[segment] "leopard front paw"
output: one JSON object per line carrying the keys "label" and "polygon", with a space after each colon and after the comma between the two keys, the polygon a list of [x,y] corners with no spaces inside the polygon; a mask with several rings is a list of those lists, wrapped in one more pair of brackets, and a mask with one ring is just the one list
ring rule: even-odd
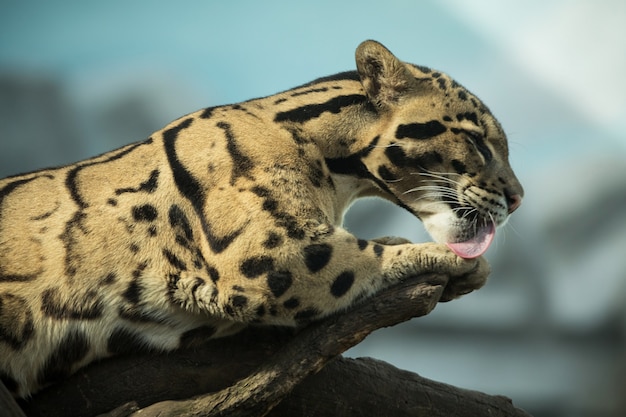
{"label": "leopard front paw", "polygon": [[445,288],[440,299],[440,302],[446,302],[460,297],[482,287],[486,282],[487,278],[491,271],[490,265],[483,256],[473,259],[457,259],[457,263],[462,264],[466,267],[473,263],[475,266],[466,272],[459,275],[451,274],[448,283]]}

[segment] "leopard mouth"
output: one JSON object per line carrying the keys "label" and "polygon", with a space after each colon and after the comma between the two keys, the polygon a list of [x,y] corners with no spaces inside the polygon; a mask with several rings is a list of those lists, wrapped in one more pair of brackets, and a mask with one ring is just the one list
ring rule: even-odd
{"label": "leopard mouth", "polygon": [[446,242],[446,245],[458,256],[466,259],[470,259],[478,257],[484,254],[490,246],[495,235],[496,226],[491,220],[478,226],[474,235],[467,240],[455,242]]}

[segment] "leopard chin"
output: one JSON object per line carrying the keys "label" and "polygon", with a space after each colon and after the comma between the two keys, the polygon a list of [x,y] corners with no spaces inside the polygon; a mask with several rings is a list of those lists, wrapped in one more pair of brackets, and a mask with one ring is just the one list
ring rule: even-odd
{"label": "leopard chin", "polygon": [[498,225],[491,216],[488,218],[477,216],[473,218],[458,218],[451,209],[446,210],[446,211],[421,217],[427,231],[434,240],[439,243],[445,244],[458,256],[468,259],[475,258],[483,255],[489,248],[494,239],[497,228],[505,223],[507,218]]}

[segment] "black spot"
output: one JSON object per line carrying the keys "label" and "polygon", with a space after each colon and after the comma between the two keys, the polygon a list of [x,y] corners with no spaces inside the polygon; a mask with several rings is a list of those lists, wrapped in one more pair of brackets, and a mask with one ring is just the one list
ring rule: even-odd
{"label": "black spot", "polygon": [[193,232],[188,219],[186,215],[183,211],[178,205],[175,204],[170,207],[168,214],[169,222],[173,229],[179,229],[183,232],[184,238],[188,241],[193,240]]}
{"label": "black spot", "polygon": [[272,249],[277,247],[281,245],[283,240],[281,236],[278,234],[274,232],[269,232],[267,238],[262,244],[264,248],[268,249]]}
{"label": "black spot", "polygon": [[218,254],[222,252],[229,247],[235,239],[243,232],[245,226],[242,227],[228,234],[223,236],[219,236],[214,233],[210,224],[205,218],[202,223],[205,234],[208,242],[211,249],[214,253]]}
{"label": "black spot", "polygon": [[467,120],[471,121],[474,125],[478,126],[479,125],[478,121],[477,114],[472,112],[467,112],[463,113],[460,113],[455,116],[458,121]]}
{"label": "black spot", "polygon": [[79,242],[81,235],[87,234],[87,229],[85,228],[84,221],[87,216],[84,212],[77,211],[70,220],[66,222],[63,233],[59,237],[63,243],[65,250],[65,272],[67,276],[71,277],[75,276],[77,269],[77,263],[75,260],[75,248]]}
{"label": "black spot", "polygon": [[215,283],[219,280],[220,276],[218,270],[215,268],[211,266],[207,266],[207,271],[213,283]]}
{"label": "black spot", "polygon": [[328,175],[327,178],[327,183],[328,187],[329,187],[334,190],[336,188],[335,184],[331,175]]}
{"label": "black spot", "polygon": [[140,301],[141,293],[142,289],[140,284],[135,279],[131,281],[122,295],[126,300],[132,304],[136,304]]}
{"label": "black spot", "polygon": [[455,159],[451,161],[452,166],[456,173],[460,174],[464,174],[467,173],[467,169],[464,163],[456,159]]}
{"label": "black spot", "polygon": [[120,195],[124,193],[136,193],[141,192],[152,193],[156,191],[158,185],[158,181],[159,171],[155,169],[151,173],[149,177],[146,181],[142,183],[136,188],[126,188],[116,189],[115,192],[116,195]]}
{"label": "black spot", "polygon": [[383,254],[384,248],[383,246],[379,244],[375,244],[373,248],[373,250],[376,256],[379,257]]}
{"label": "black spot", "polygon": [[144,204],[146,205],[136,206],[132,208],[132,212],[133,218],[137,221],[145,221],[150,222],[156,219],[158,214],[157,210],[154,206],[149,204]]}
{"label": "black spot", "polygon": [[443,124],[436,120],[432,120],[425,123],[402,124],[398,126],[395,136],[399,139],[406,138],[421,140],[428,139],[444,133],[447,129]]}
{"label": "black spot", "polygon": [[241,263],[240,270],[244,276],[251,279],[256,278],[261,275],[274,269],[274,262],[273,258],[266,256],[259,256],[257,257],[249,258]]}
{"label": "black spot", "polygon": [[[187,249],[191,249],[190,242],[181,235],[177,234],[175,237],[175,241],[181,246]],[[198,268],[202,267],[201,266],[197,261],[193,263]]]}
{"label": "black spot", "polygon": [[140,249],[140,247],[138,246],[139,245],[134,243],[129,246],[129,250],[133,253],[138,253]]}
{"label": "black spot", "polygon": [[467,100],[467,95],[465,91],[459,90],[457,95],[460,100],[465,101]]}
{"label": "black spot", "polygon": [[265,315],[266,311],[266,309],[264,305],[259,305],[256,310],[256,314],[258,317],[262,317]]}
{"label": "black spot", "polygon": [[248,303],[248,299],[246,296],[240,295],[236,295],[232,297],[231,298],[231,305],[236,308],[240,309],[245,307]]}
{"label": "black spot", "polygon": [[368,241],[363,239],[358,239],[357,243],[360,250],[364,250],[368,245]]}
{"label": "black spot", "polygon": [[335,278],[335,279],[331,286],[331,294],[337,298],[342,296],[350,289],[354,282],[355,276],[352,271],[345,271]]}
{"label": "black spot", "polygon": [[376,147],[380,139],[380,135],[376,135],[370,142],[366,147],[358,152],[359,157],[364,157],[369,155]]}
{"label": "black spot", "polygon": [[336,96],[324,103],[316,104],[310,104],[283,112],[277,113],[274,120],[276,122],[285,122],[304,123],[308,121],[321,116],[325,111],[334,114],[339,114],[343,108],[359,104],[363,104],[367,102],[367,98],[363,95],[357,94],[352,95]]}
{"label": "black spot", "polygon": [[203,268],[203,266],[208,266],[208,265],[201,252],[199,248],[196,248],[196,255],[194,259],[193,260],[193,265],[196,270],[199,270]]}
{"label": "black spot", "polygon": [[313,186],[317,188],[320,188],[322,184],[322,180],[324,179],[324,173],[322,169],[320,168],[321,164],[318,160],[318,162],[319,166],[313,165],[309,165],[309,178]]}
{"label": "black spot", "polygon": [[118,203],[116,199],[110,198],[108,199],[107,200],[107,204],[114,207],[117,206]]}
{"label": "black spot", "polygon": [[312,88],[302,91],[295,92],[291,94],[291,97],[295,97],[305,95],[312,93],[320,92],[324,92],[328,91],[328,87],[319,87],[317,88]]}
{"label": "black spot", "polygon": [[202,213],[202,210],[206,196],[203,189],[198,181],[186,168],[178,158],[175,147],[179,133],[190,126],[193,121],[192,117],[183,121],[176,126],[164,131],[163,135],[165,151],[170,165],[172,169],[173,176],[177,187],[186,198],[191,201],[194,207],[198,213]]}
{"label": "black spot", "polygon": [[148,227],[148,235],[152,237],[156,236],[157,234],[157,230],[156,226],[152,225]]}
{"label": "black spot", "polygon": [[290,271],[273,271],[268,273],[267,278],[268,285],[273,295],[278,298],[284,294],[291,286],[293,282],[292,275]]}
{"label": "black spot", "polygon": [[447,115],[443,117],[443,120],[447,122],[451,122],[453,120],[449,115],[448,117]]}
{"label": "black spot", "polygon": [[[303,136],[301,131],[302,130],[294,128],[288,127],[285,129],[288,130],[291,134],[293,141],[298,145],[304,145],[312,142],[312,140]],[[305,156],[299,152],[304,151],[300,148],[299,147],[298,151],[300,154],[300,156]]]}
{"label": "black spot", "polygon": [[26,299],[9,293],[4,293],[0,295],[0,342],[6,343],[15,350],[19,350],[31,339],[35,332],[32,313],[29,307]]}
{"label": "black spot", "polygon": [[446,80],[443,78],[439,78],[437,81],[441,90],[445,90],[447,88],[446,85]]}
{"label": "black spot", "polygon": [[117,277],[115,273],[111,272],[104,276],[99,282],[100,285],[107,286],[112,284],[116,282],[117,281]]}
{"label": "black spot", "polygon": [[298,240],[302,240],[305,236],[305,231],[300,227],[296,217],[288,213],[280,211],[273,214],[276,220],[276,225],[285,229],[289,238]]}
{"label": "black spot", "polygon": [[44,366],[38,373],[37,380],[41,385],[62,380],[66,378],[70,375],[72,365],[81,360],[86,356],[90,349],[87,337],[81,332],[77,330],[73,330],[64,337],[52,353],[47,359]]}
{"label": "black spot", "polygon": [[[367,178],[376,180],[367,169],[365,165],[362,161],[362,158],[368,155],[377,144],[380,138],[376,136],[367,147],[357,152],[346,157],[334,158],[326,158],[325,161],[330,171],[334,173],[354,176],[358,178]],[[386,191],[387,189],[385,185],[381,183]]]}
{"label": "black spot", "polygon": [[392,163],[400,167],[407,167],[418,168],[422,170],[428,170],[432,167],[443,162],[443,159],[439,153],[435,151],[426,152],[413,157],[407,156],[402,148],[398,146],[390,146],[385,151],[386,155]]}
{"label": "black spot", "polygon": [[187,270],[187,266],[186,265],[183,261],[170,251],[166,249],[163,249],[163,253],[166,258],[171,265],[177,269],[182,271],[186,271]]}
{"label": "black spot", "polygon": [[266,211],[272,212],[276,212],[278,208],[278,201],[272,198],[267,198],[263,200],[262,209]]}
{"label": "black spot", "polygon": [[270,190],[265,187],[256,185],[249,190],[252,192],[256,195],[262,198],[272,198],[272,195]]}
{"label": "black spot", "polygon": [[65,300],[62,299],[58,288],[48,288],[42,294],[42,299],[41,310],[44,315],[50,317],[57,319],[88,320],[96,319],[101,317],[103,312],[103,299],[91,290],[80,296],[72,296]]}
{"label": "black spot", "polygon": [[254,165],[253,160],[241,152],[237,143],[230,124],[222,121],[216,124],[217,127],[224,130],[227,142],[227,149],[233,161],[233,164],[230,184],[233,185],[237,179],[242,176],[251,180],[255,179],[249,174]]}
{"label": "black spot", "polygon": [[219,107],[215,106],[213,107],[209,107],[204,109],[200,115],[199,117],[203,119],[206,119],[211,118],[214,112],[214,110],[218,108]]}
{"label": "black spot", "polygon": [[385,181],[393,181],[397,180],[397,178],[385,165],[381,165],[378,169],[378,174],[381,179]]}
{"label": "black spot", "polygon": [[332,246],[323,243],[321,244],[313,244],[305,247],[304,249],[305,263],[310,272],[314,273],[317,272],[326,266],[329,262],[331,258],[332,254]]}
{"label": "black spot", "polygon": [[290,298],[284,302],[283,301],[283,306],[288,309],[293,309],[297,308],[300,304],[299,298],[293,297],[291,298]]}
{"label": "black spot", "polygon": [[121,327],[117,327],[112,332],[107,342],[107,351],[112,355],[120,354],[149,353],[153,350],[140,333]]}
{"label": "black spot", "polygon": [[389,146],[385,151],[387,158],[395,165],[400,167],[409,166],[410,164],[410,158],[406,154],[403,149],[399,146]]}
{"label": "black spot", "polygon": [[275,220],[276,227],[277,226],[285,229],[289,238],[301,240],[305,237],[305,231],[300,227],[296,217],[286,212],[278,210],[278,202],[273,197],[271,191],[264,187],[260,186],[253,186],[250,190],[259,197],[264,198],[263,209],[269,212]]}

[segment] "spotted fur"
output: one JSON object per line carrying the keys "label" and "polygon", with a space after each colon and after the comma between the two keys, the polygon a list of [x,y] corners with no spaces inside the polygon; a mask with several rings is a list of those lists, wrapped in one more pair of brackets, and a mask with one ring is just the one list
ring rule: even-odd
{"label": "spotted fur", "polygon": [[[121,353],[176,349],[192,332],[215,338],[230,334],[250,324],[301,325],[341,310],[408,276],[431,271],[449,274],[469,284],[453,296],[481,286],[490,270],[484,259],[461,259],[442,243],[470,236],[487,218],[501,225],[521,200],[522,190],[509,165],[506,139],[502,128],[480,100],[443,73],[401,62],[376,41],[365,41],[356,51],[357,70],[327,77],[269,97],[204,109],[176,120],[146,140],[67,166],[0,179],[0,378],[17,396],[27,396],[41,386],[60,380],[95,359]],[[420,218],[438,243],[413,244],[400,239],[386,238],[368,241],[356,237],[341,227],[344,211],[356,198],[375,195],[390,200]]]}

